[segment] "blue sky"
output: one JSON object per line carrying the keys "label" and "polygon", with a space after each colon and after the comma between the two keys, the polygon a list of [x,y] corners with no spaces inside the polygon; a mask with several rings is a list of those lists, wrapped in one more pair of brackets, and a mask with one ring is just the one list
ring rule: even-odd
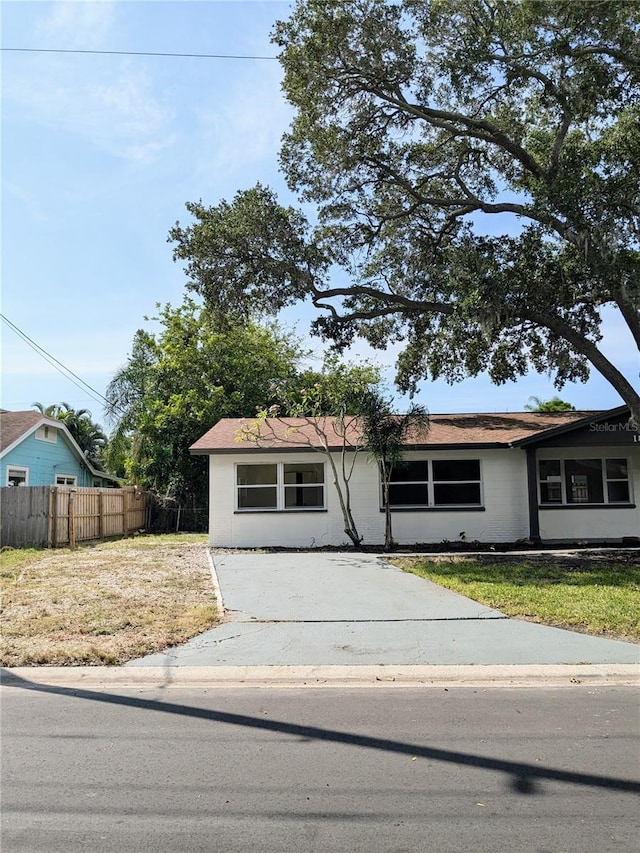
{"label": "blue sky", "polygon": [[[284,202],[295,203],[277,170],[279,141],[292,115],[280,92],[281,69],[277,61],[266,59],[218,59],[12,52],[2,52],[2,314],[102,395],[115,371],[126,362],[134,334],[159,302],[181,303],[185,278],[165,237],[176,220],[186,223],[185,201],[201,199],[210,205],[260,181],[275,188]],[[2,2],[2,47],[274,56],[268,36],[276,18],[287,16],[289,4],[278,2],[97,2]],[[62,401],[90,410],[98,422],[104,422],[101,403],[59,374],[3,322],[1,407],[15,410]],[[433,412],[522,410],[532,394],[545,399],[557,393],[548,377],[531,374],[518,382],[495,387],[483,376],[452,386],[442,382],[423,382],[418,399]],[[604,350],[633,382],[637,381],[638,363],[632,340],[613,316],[605,325]],[[604,408],[620,404],[619,396],[596,373],[587,384],[567,385],[560,395],[580,408]],[[300,333],[310,321],[309,312],[295,309],[284,317]],[[372,356],[392,374],[395,351]],[[318,357],[322,356],[322,342],[311,340]],[[352,355],[358,358],[369,351],[361,344]]]}

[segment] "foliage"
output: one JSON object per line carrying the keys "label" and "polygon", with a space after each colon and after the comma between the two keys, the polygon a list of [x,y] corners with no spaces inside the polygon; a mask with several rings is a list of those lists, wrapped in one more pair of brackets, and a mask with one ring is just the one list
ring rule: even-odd
{"label": "foliage", "polygon": [[104,470],[104,458],[108,440],[100,425],[92,420],[91,412],[86,409],[75,410],[66,402],[45,406],[39,402],[35,402],[31,405],[46,416],[63,422],[84,454],[94,466],[100,469]]}
{"label": "foliage", "polygon": [[[258,419],[244,432],[242,439],[259,443],[274,436],[274,421],[284,423],[283,418],[296,418],[311,429],[311,433],[319,440],[319,446],[301,429],[286,422],[288,439],[298,447],[301,440],[306,441],[310,449],[324,453],[328,462],[343,518],[345,533],[354,546],[358,547],[362,541],[352,514],[350,484],[358,453],[366,446],[359,415],[367,398],[376,391],[380,381],[379,369],[366,362],[359,365],[341,363],[336,356],[329,354],[325,360],[321,374],[310,372],[303,374],[295,385],[287,382],[273,383],[271,393],[277,402],[259,412]],[[339,447],[339,463],[334,458],[336,443]]]}
{"label": "foliage", "polygon": [[384,397],[380,392],[372,391],[363,399],[362,414],[363,433],[367,450],[377,463],[381,471],[383,502],[385,513],[385,550],[391,549],[394,543],[392,531],[392,520],[390,500],[390,484],[394,468],[402,462],[404,447],[411,434],[418,431],[425,436],[429,426],[427,413],[424,407],[414,403],[404,415],[395,413],[392,406],[392,401]]}
{"label": "foliage", "polygon": [[210,306],[247,315],[253,310],[273,311],[307,298],[321,311],[314,329],[342,348],[358,334],[380,349],[397,340],[405,343],[397,366],[400,388],[412,392],[421,379],[442,377],[451,382],[487,370],[496,384],[517,378],[531,369],[552,373],[558,389],[568,380],[586,380],[590,365],[607,378],[640,422],[640,395],[599,346],[602,307],[615,311],[640,345],[640,256],[638,243],[640,152],[638,4],[587,0],[397,0],[298,0],[289,19],[278,23],[274,35],[285,74],[283,88],[295,114],[281,152],[281,165],[291,189],[318,208],[319,224],[312,228],[301,211],[281,206],[271,191],[259,185],[213,207],[187,204],[194,224],[171,230],[176,259],[185,260],[191,286]]}
{"label": "foliage", "polygon": [[264,403],[267,390],[275,380],[291,381],[295,379],[297,366],[304,353],[297,341],[274,325],[260,326],[251,321],[244,325],[231,325],[228,321],[200,308],[187,298],[180,307],[159,306],[158,322],[161,328],[157,333],[141,330],[136,333],[127,363],[117,372],[107,389],[111,418],[115,423],[111,443],[131,480],[191,507],[207,506],[207,472],[205,458],[189,456],[189,447],[222,417],[252,417]]}
{"label": "foliage", "polygon": [[555,396],[545,402],[536,396],[532,396],[529,403],[525,406],[525,410],[536,412],[552,412],[575,411],[575,407],[570,403],[563,400],[557,396]]}

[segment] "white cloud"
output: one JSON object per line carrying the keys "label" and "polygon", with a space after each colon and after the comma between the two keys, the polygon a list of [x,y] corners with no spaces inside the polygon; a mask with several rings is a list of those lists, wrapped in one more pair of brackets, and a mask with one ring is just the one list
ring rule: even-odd
{"label": "white cloud", "polygon": [[19,201],[21,206],[27,211],[32,220],[42,223],[48,221],[48,217],[44,210],[42,205],[36,194],[9,180],[3,180],[3,189],[6,193]]}
{"label": "white cloud", "polygon": [[50,128],[65,131],[87,140],[97,148],[118,157],[139,162],[153,159],[175,139],[171,126],[174,111],[153,92],[153,81],[147,73],[128,62],[119,62],[114,69],[96,68],[88,78],[77,75],[69,63],[47,57],[33,67],[32,73],[18,78],[5,76],[5,98],[13,113],[20,113],[25,120]]}
{"label": "white cloud", "polygon": [[[5,119],[68,133],[113,156],[139,164],[155,160],[161,152],[174,143],[173,121],[176,114],[167,94],[156,86],[152,67],[146,68],[144,60],[114,56],[41,53],[30,54],[28,63],[23,56],[9,57],[5,63],[3,86]],[[116,19],[117,3],[95,2],[64,2],[54,4],[52,11],[33,25],[33,42],[42,47],[64,50],[93,50],[113,48],[119,34]]]}
{"label": "white cloud", "polygon": [[214,98],[198,114],[200,129],[196,136],[201,140],[196,167],[197,176],[208,184],[219,184],[221,176],[237,188],[253,184],[257,178],[257,170],[269,162],[276,171],[281,138],[290,121],[291,111],[280,90],[281,69],[278,64],[255,64],[251,67],[251,71],[238,76],[226,90],[221,87]]}
{"label": "white cloud", "polygon": [[105,46],[105,41],[111,34],[114,25],[117,4],[103,0],[63,0],[52,4],[49,14],[38,21],[35,27],[35,35],[43,41],[44,46],[60,49],[98,49]]}

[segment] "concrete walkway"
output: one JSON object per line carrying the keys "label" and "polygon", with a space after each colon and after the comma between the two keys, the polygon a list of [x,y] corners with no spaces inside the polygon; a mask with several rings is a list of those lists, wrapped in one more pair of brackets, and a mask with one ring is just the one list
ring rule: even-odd
{"label": "concrete walkway", "polygon": [[378,665],[413,666],[604,664],[637,664],[640,660],[639,645],[595,637],[507,618],[502,613],[393,567],[376,555],[303,552],[299,553],[215,555],[212,565],[214,582],[219,588],[226,614],[223,624],[176,648],[130,662],[126,667],[364,666]]}

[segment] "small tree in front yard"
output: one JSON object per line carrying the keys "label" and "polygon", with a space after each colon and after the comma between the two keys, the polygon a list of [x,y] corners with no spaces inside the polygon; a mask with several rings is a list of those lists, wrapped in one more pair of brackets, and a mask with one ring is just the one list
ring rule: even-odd
{"label": "small tree in front yard", "polygon": [[[274,383],[270,389],[270,396],[280,402],[260,411],[256,420],[240,432],[239,439],[270,445],[276,436],[276,423],[285,426],[284,435],[278,430],[278,442],[298,446],[303,444],[326,457],[330,470],[344,522],[344,532],[356,549],[363,543],[352,513],[350,484],[359,452],[365,448],[360,421],[360,405],[379,383],[379,370],[370,364],[354,365],[341,363],[332,355],[325,360],[323,371],[318,374],[309,373],[307,377],[310,381],[303,386],[285,382]],[[291,425],[289,418],[299,419],[300,426]],[[335,453],[340,456],[336,462]]]}
{"label": "small tree in front yard", "polygon": [[385,514],[385,550],[391,549],[394,543],[392,531],[392,520],[390,502],[390,487],[393,470],[403,461],[403,450],[410,435],[415,432],[426,436],[429,427],[428,414],[425,408],[414,403],[405,414],[393,413],[392,402],[376,391],[368,394],[363,400],[362,413],[362,431],[366,447],[369,453],[378,464],[381,472],[383,503]]}

